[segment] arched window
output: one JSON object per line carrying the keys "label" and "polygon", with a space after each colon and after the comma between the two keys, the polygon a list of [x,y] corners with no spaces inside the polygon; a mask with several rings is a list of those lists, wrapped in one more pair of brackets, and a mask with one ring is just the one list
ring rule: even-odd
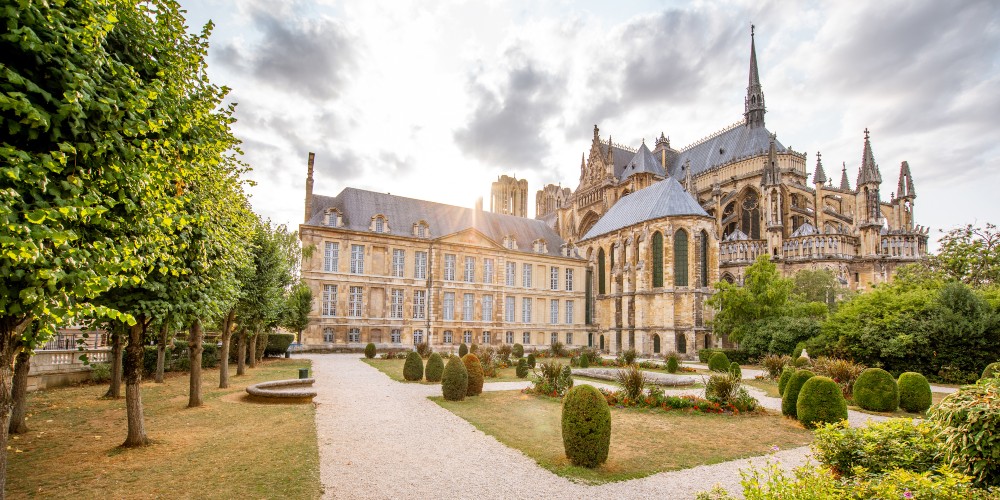
{"label": "arched window", "polygon": [[686,337],[682,334],[676,334],[676,351],[682,354],[686,353]]}
{"label": "arched window", "polygon": [[386,221],[383,216],[379,215],[374,218],[374,232],[379,233],[384,233],[386,229],[385,226]]}
{"label": "arched window", "polygon": [[674,286],[688,286],[688,233],[683,229],[678,229],[674,235]]}
{"label": "arched window", "polygon": [[603,248],[600,248],[598,254],[597,260],[598,274],[598,294],[605,294],[606,287],[605,284],[605,278],[606,274],[605,265],[605,256]]}
{"label": "arched window", "polygon": [[704,288],[708,286],[709,279],[708,252],[708,234],[704,229],[700,233],[700,281],[699,286]]}
{"label": "arched window", "polygon": [[653,337],[653,350],[654,354],[659,354],[661,350],[661,346],[660,337],[658,334],[654,334]]}
{"label": "arched window", "polygon": [[652,242],[652,287],[663,287],[663,235],[658,231],[653,233]]}

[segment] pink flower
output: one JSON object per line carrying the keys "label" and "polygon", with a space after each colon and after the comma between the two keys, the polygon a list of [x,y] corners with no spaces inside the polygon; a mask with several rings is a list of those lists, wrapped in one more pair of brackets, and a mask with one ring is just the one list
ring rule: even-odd
{"label": "pink flower", "polygon": [[911,499],[913,498],[913,494],[907,489],[903,494],[903,498],[907,499]]}
{"label": "pink flower", "polygon": [[780,449],[777,445],[773,445],[771,448],[772,453],[773,452],[776,452],[780,450]]}

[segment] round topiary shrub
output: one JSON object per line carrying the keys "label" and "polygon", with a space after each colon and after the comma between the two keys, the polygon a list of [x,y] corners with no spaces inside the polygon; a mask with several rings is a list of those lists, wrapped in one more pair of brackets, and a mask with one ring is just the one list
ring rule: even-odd
{"label": "round topiary shrub", "polygon": [[515,343],[512,348],[512,355],[517,358],[522,358],[524,355],[524,349],[523,345],[519,343]]}
{"label": "round topiary shrub", "polygon": [[419,354],[415,351],[411,351],[406,357],[403,368],[403,375],[405,380],[410,381],[419,381],[423,378],[424,372],[424,368],[423,361]]}
{"label": "round topiary shrub", "polygon": [[536,358],[533,352],[527,356],[527,364],[529,368],[534,369],[536,365]]}
{"label": "round topiary shrub", "polygon": [[444,363],[440,354],[436,353],[432,353],[429,357],[425,369],[425,377],[428,382],[440,382],[442,379],[444,368]]}
{"label": "round topiary shrub", "polygon": [[786,365],[783,369],[779,378],[778,383],[778,387],[779,395],[783,395],[788,382],[793,374],[795,373],[796,369],[795,367]]}
{"label": "round topiary shrub", "polygon": [[982,373],[980,379],[984,379],[988,378],[997,377],[1000,373],[1000,362],[995,362],[986,366]]}
{"label": "round topiary shrub", "polygon": [[800,389],[796,404],[796,415],[800,422],[807,428],[814,428],[824,424],[838,422],[847,419],[848,415],[847,404],[839,385],[833,379],[823,376],[815,376],[808,379]]}
{"label": "round topiary shrub", "polygon": [[899,404],[899,394],[896,380],[886,371],[879,368],[868,368],[861,373],[856,380],[853,387],[853,401],[862,408],[870,411],[889,412],[895,411]]}
{"label": "round topiary shrub", "polygon": [[466,392],[466,396],[475,396],[481,394],[484,382],[484,373],[479,359],[475,354],[469,353],[462,357],[462,361],[465,365],[468,375],[468,384]]}
{"label": "round topiary shrub", "polygon": [[926,411],[931,406],[932,398],[930,384],[922,374],[914,372],[904,372],[898,378],[897,383],[899,394],[899,407],[908,412],[915,413]]}
{"label": "round topiary shrub", "polygon": [[517,378],[524,378],[528,375],[529,370],[527,362],[524,358],[518,360],[515,371]]}
{"label": "round topiary shrub", "polygon": [[376,347],[374,343],[368,343],[365,348],[364,353],[366,358],[371,359],[375,357],[376,353]]}
{"label": "round topiary shrub", "polygon": [[672,374],[676,373],[679,369],[679,364],[678,360],[676,356],[670,356],[667,360],[666,367],[667,371]]}
{"label": "round topiary shrub", "polygon": [[742,379],[742,374],[740,365],[736,362],[732,362],[729,367],[729,372],[734,378],[738,379]]}
{"label": "round topiary shrub", "polygon": [[730,366],[730,362],[727,356],[721,352],[715,352],[709,359],[708,366],[711,371],[722,372],[727,372]]}
{"label": "round topiary shrub", "polygon": [[794,366],[800,368],[807,366],[809,363],[809,359],[803,356],[798,356],[793,362]]}
{"label": "round topiary shrub", "polygon": [[468,347],[465,343],[461,343],[459,349],[458,353],[459,357],[464,357],[469,351]]}
{"label": "round topiary shrub", "polygon": [[797,404],[799,393],[802,387],[808,379],[812,378],[815,374],[808,370],[797,370],[790,378],[785,387],[782,397],[782,413],[787,416],[797,418]]}
{"label": "round topiary shrub", "polygon": [[444,399],[451,401],[460,401],[464,399],[466,395],[468,386],[468,373],[465,365],[461,359],[457,357],[451,357],[444,369],[442,381],[442,390]]}
{"label": "round topiary shrub", "polygon": [[605,398],[597,389],[590,385],[580,385],[569,390],[564,399],[562,411],[562,434],[565,452],[567,457],[573,465],[591,468],[596,467],[607,460],[611,434],[611,419],[610,410]]}

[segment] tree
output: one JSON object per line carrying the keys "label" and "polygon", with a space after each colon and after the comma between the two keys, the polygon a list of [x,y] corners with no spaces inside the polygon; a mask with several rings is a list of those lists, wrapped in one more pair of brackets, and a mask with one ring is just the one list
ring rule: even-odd
{"label": "tree", "polygon": [[987,223],[984,228],[975,227],[971,224],[951,230],[939,240],[940,250],[938,254],[930,258],[931,267],[944,273],[948,278],[959,281],[974,287],[979,287],[1000,283],[1000,233],[994,224]]}
{"label": "tree", "polygon": [[793,277],[793,287],[792,292],[798,301],[808,303],[813,302],[826,304],[830,312],[835,310],[837,302],[850,292],[840,282],[833,272],[828,269],[818,269],[816,270],[799,270]]}
{"label": "tree", "polygon": [[735,342],[740,342],[750,325],[757,321],[784,315],[793,286],[793,281],[782,277],[768,255],[763,255],[746,269],[743,286],[722,281],[716,284],[717,292],[709,301],[709,305],[717,307],[718,311],[712,323],[715,333],[727,335]]}
{"label": "tree", "polygon": [[282,326],[297,333],[296,338],[296,342],[301,343],[301,333],[309,325],[309,313],[311,312],[313,299],[312,291],[305,282],[300,281],[292,289],[288,295],[285,305],[282,322]]}

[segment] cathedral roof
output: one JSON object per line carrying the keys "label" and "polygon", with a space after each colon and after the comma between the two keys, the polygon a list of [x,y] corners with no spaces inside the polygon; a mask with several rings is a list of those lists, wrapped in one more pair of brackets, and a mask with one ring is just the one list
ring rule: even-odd
{"label": "cathedral roof", "polygon": [[706,212],[688,192],[671,176],[664,180],[625,196],[612,206],[584,236],[582,240],[589,239],[626,227],[646,221],[664,217],[685,215],[708,216]]}
{"label": "cathedral roof", "polygon": [[641,146],[624,168],[621,176],[622,180],[636,173],[651,173],[661,177],[666,177],[666,174],[661,164],[643,142]]}
{"label": "cathedral roof", "polygon": [[[681,150],[668,167],[669,175],[673,177],[684,177],[681,168],[686,162],[690,160],[691,174],[695,176],[714,167],[741,159],[746,157],[767,154],[771,133],[763,126],[752,127],[740,122],[697,142]],[[776,151],[780,153],[788,151],[781,143],[776,141]]]}
{"label": "cathedral roof", "polygon": [[335,197],[312,195],[312,213],[306,225],[323,226],[326,211],[333,208],[341,212],[344,229],[368,232],[372,218],[378,214],[385,216],[394,235],[410,236],[413,225],[421,221],[426,222],[432,238],[444,236],[474,228],[500,245],[506,235],[513,235],[520,251],[531,251],[533,242],[540,239],[545,241],[549,255],[560,255],[560,249],[564,242],[544,221],[483,211],[439,203],[353,188],[345,188]]}
{"label": "cathedral roof", "polygon": [[618,145],[614,144],[610,146],[602,141],[600,144],[600,149],[602,157],[607,158],[608,148],[611,147],[613,155],[614,171],[615,178],[621,179],[626,167],[635,154],[635,152],[623,148]]}

